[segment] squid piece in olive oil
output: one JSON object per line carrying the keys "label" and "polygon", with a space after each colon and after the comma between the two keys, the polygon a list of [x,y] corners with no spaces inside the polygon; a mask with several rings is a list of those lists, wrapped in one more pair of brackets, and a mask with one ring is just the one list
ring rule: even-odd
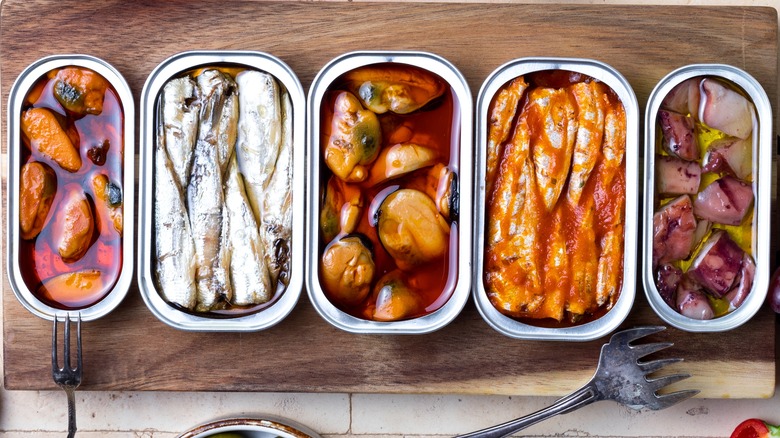
{"label": "squid piece in olive oil", "polygon": [[445,81],[431,72],[409,65],[385,63],[366,66],[347,72],[333,82],[325,95],[321,109],[321,154],[323,166],[323,180],[320,207],[321,252],[319,275],[326,296],[340,309],[354,316],[368,320],[393,321],[418,317],[436,311],[451,296],[458,242],[456,236],[458,200],[455,150],[459,147],[452,128],[457,121],[457,110],[453,92]]}

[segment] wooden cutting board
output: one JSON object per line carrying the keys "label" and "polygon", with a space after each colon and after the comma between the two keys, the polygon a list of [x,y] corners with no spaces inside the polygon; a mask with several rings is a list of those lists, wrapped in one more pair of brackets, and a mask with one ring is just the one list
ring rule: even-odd
{"label": "wooden cutting board", "polygon": [[[652,87],[668,72],[688,63],[723,62],[745,69],[762,84],[777,110],[777,21],[775,9],[751,7],[586,6],[498,4],[201,2],[111,1],[103,2],[7,0],[2,4],[0,34],[2,103],[7,102],[9,88],[22,69],[42,56],[60,53],[86,53],[103,58],[124,74],[137,101],[146,77],[159,62],[180,51],[198,49],[242,49],[267,51],[290,64],[307,90],[316,72],[333,57],[351,50],[405,49],[430,51],[446,57],[463,71],[475,97],[482,82],[494,68],[514,58],[530,56],[587,57],[607,62],[628,78],[643,109]],[[527,395],[563,395],[587,381],[596,366],[601,340],[587,343],[529,342],[509,339],[493,331],[481,318],[471,302],[452,324],[435,333],[421,336],[354,336],[331,327],[318,316],[304,295],[290,317],[266,332],[247,334],[202,334],[177,331],[156,320],[143,303],[135,284],[126,300],[113,314],[84,326],[84,390],[279,391],[459,393]],[[702,397],[770,397],[775,387],[775,340],[777,326],[774,314],[765,309],[745,326],[725,334],[687,334],[671,329],[654,339],[670,339],[677,345],[667,354],[685,357],[685,363],[676,367],[695,375],[679,387],[699,387]],[[5,271],[3,276],[4,382],[8,389],[53,389],[50,373],[51,324],[26,312],[12,294]],[[638,284],[636,306],[624,326],[660,322],[648,306]],[[7,192],[6,172],[2,174],[4,216]],[[2,149],[7,166],[7,144]]]}

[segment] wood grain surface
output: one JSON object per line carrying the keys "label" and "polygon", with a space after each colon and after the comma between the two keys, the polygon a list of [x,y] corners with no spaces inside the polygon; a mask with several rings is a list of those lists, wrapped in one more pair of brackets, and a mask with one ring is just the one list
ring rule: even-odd
{"label": "wood grain surface", "polygon": [[[724,62],[745,69],[762,84],[777,110],[777,17],[774,9],[749,7],[589,6],[486,4],[251,2],[134,2],[32,1],[8,0],[2,3],[0,30],[0,83],[4,106],[12,83],[25,67],[42,56],[61,53],[86,53],[105,59],[126,76],[137,102],[145,79],[162,60],[180,51],[202,49],[239,49],[264,51],[278,56],[292,67],[307,90],[316,72],[333,57],[351,50],[411,49],[434,52],[450,60],[465,74],[474,97],[491,70],[514,58],[532,56],[585,57],[607,62],[621,72],[633,86],[642,109],[653,86],[669,71],[689,63]],[[304,294],[289,318],[266,332],[246,334],[206,334],[177,331],[158,321],[144,305],[134,284],[127,299],[113,314],[84,326],[84,390],[266,391],[463,393],[529,395],[563,395],[587,381],[596,366],[601,340],[587,343],[531,342],[511,340],[493,331],[480,317],[471,301],[452,324],[437,332],[421,336],[364,336],[345,333],[328,325],[315,312]],[[764,310],[742,328],[722,334],[688,334],[671,329],[654,337],[676,342],[669,355],[681,355],[686,361],[676,367],[695,375],[679,387],[700,387],[703,397],[768,397],[774,392],[776,318],[770,311]],[[54,389],[50,375],[51,325],[25,311],[11,292],[3,263],[4,383],[8,389]],[[647,305],[639,284],[635,308],[624,326],[660,322]],[[6,170],[3,174],[3,216],[7,195]],[[7,143],[1,149],[7,166]]]}

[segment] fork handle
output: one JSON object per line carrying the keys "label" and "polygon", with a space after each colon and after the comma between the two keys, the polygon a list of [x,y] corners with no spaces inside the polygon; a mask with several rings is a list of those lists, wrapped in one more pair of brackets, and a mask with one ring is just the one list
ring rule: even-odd
{"label": "fork handle", "polygon": [[498,438],[507,436],[547,419],[560,414],[564,414],[575,410],[587,405],[597,400],[596,392],[589,383],[576,391],[558,400],[552,405],[528,415],[510,421],[505,423],[456,437],[457,438]]}
{"label": "fork handle", "polygon": [[68,408],[68,438],[74,438],[77,430],[76,425],[75,399],[74,395],[75,391],[71,388],[64,388],[65,392],[67,396]]}

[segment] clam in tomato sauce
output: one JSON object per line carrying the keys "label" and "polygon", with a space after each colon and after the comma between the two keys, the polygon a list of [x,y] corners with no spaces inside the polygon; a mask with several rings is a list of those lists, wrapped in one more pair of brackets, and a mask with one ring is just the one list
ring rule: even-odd
{"label": "clam in tomato sauce", "polygon": [[449,85],[439,76],[421,68],[403,64],[381,63],[361,67],[343,74],[331,84],[324,96],[320,111],[322,168],[320,220],[321,252],[319,278],[326,296],[341,310],[359,318],[378,321],[404,320],[429,314],[442,307],[453,293],[457,276],[457,214],[458,210],[457,171],[460,126],[457,100]]}
{"label": "clam in tomato sauce", "polygon": [[117,93],[108,81],[94,71],[81,67],[70,66],[50,71],[39,79],[26,96],[20,116],[22,142],[19,202],[20,240],[19,264],[24,282],[38,299],[52,307],[69,310],[89,307],[106,297],[118,280],[122,266],[123,224],[123,108]]}

